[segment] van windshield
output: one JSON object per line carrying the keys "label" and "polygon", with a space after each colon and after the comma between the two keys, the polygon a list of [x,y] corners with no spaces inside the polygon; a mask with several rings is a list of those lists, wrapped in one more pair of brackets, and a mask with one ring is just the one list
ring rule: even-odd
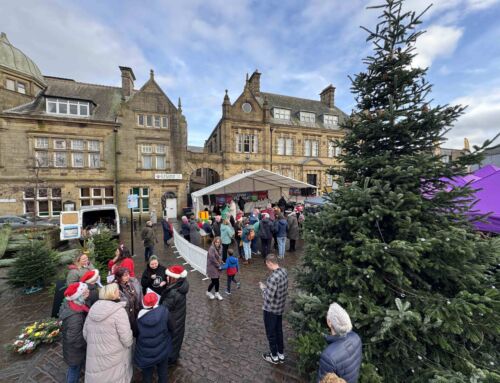
{"label": "van windshield", "polygon": [[87,231],[97,228],[106,228],[112,232],[116,232],[116,224],[117,226],[116,217],[116,213],[114,209],[107,209],[105,210],[98,210],[86,211],[82,212],[82,227]]}

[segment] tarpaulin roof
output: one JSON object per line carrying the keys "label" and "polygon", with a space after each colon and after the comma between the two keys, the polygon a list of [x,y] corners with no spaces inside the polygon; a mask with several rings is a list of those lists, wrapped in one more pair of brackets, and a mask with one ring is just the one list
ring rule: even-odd
{"label": "tarpaulin roof", "polygon": [[474,194],[477,202],[472,208],[471,214],[478,215],[493,213],[487,218],[487,222],[477,222],[474,224],[479,230],[500,233],[500,168],[490,165],[486,171],[482,171],[484,167],[473,173],[477,176],[477,173],[482,174],[489,174],[469,184],[471,188],[476,190]]}
{"label": "tarpaulin roof", "polygon": [[316,186],[284,176],[272,172],[264,169],[260,169],[244,173],[241,173],[223,180],[217,183],[192,193],[191,196],[195,198],[210,194],[229,194],[256,191],[264,191],[273,189],[306,188],[318,188]]}

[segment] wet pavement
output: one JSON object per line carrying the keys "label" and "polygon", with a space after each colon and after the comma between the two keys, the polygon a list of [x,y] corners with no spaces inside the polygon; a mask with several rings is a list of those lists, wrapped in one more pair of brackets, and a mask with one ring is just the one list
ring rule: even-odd
{"label": "wet pavement", "polygon": [[[209,282],[196,272],[189,272],[190,291],[188,295],[186,331],[178,365],[169,370],[169,382],[203,383],[208,382],[242,382],[246,383],[297,382],[306,382],[305,378],[299,375],[296,366],[296,356],[290,349],[288,339],[294,336],[286,320],[284,324],[286,362],[281,365],[270,365],[261,358],[261,353],[268,350],[262,318],[262,299],[257,282],[265,280],[268,273],[261,257],[257,256],[252,264],[241,266],[241,290],[234,289],[231,296],[227,296],[223,293],[226,283],[226,276],[221,276],[221,292],[225,299],[221,301],[207,299],[205,292]],[[29,296],[23,295],[17,290],[6,289],[4,283],[0,288],[0,342],[2,349],[0,360],[0,381],[5,383],[16,382],[34,382],[41,383],[64,382],[67,367],[62,358],[62,350],[59,342],[51,345],[42,345],[33,354],[20,356],[4,349],[4,345],[13,340],[23,326],[50,316],[52,305],[52,297],[47,291]],[[181,264],[182,259],[178,259],[171,249],[164,249],[161,239],[161,229],[157,228],[159,243],[154,251],[163,265]],[[139,278],[145,267],[142,248],[138,233],[135,234],[135,259],[136,273]],[[290,270],[295,266],[300,255],[300,250],[292,255],[286,253],[284,267]],[[122,227],[122,239],[126,246],[130,246],[130,228]],[[133,382],[140,382],[140,372],[136,371]],[[293,276],[289,271],[290,281],[290,293],[293,287]],[[2,269],[0,278],[4,278]]]}

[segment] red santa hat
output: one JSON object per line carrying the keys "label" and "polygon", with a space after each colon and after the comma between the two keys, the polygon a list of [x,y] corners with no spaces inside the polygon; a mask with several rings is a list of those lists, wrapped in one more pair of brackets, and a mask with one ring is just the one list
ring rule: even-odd
{"label": "red santa hat", "polygon": [[99,277],[99,273],[98,269],[94,269],[94,270],[87,271],[80,279],[80,282],[84,282],[89,284],[93,284],[96,283]]}
{"label": "red santa hat", "polygon": [[70,284],[65,291],[64,295],[68,301],[73,301],[79,298],[84,292],[88,290],[88,288],[86,284],[81,282],[77,282]]}
{"label": "red santa hat", "polygon": [[166,275],[167,275],[175,279],[184,278],[187,276],[187,272],[184,268],[183,266],[179,265],[172,265],[174,266],[170,266],[166,271]]}
{"label": "red santa hat", "polygon": [[143,298],[143,307],[146,308],[151,308],[155,307],[158,303],[158,294],[157,294],[153,292],[149,292],[151,293],[147,293]]}

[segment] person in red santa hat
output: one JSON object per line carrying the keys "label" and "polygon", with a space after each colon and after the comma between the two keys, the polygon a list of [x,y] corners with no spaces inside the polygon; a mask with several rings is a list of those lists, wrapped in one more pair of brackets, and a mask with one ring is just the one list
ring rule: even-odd
{"label": "person in red santa hat", "polygon": [[81,282],[76,282],[69,285],[64,293],[65,299],[59,312],[59,317],[62,322],[62,338],[63,358],[69,367],[66,376],[66,383],[78,383],[81,370],[85,362],[86,354],[86,342],[82,333],[84,324],[89,308],[84,304],[89,294],[89,290],[86,284]]}
{"label": "person in red santa hat", "polygon": [[80,279],[80,282],[86,283],[89,290],[88,298],[86,300],[86,305],[90,308],[99,298],[99,293],[98,288],[100,284],[99,281],[99,269],[95,269],[86,272]]}
{"label": "person in red santa hat", "polygon": [[137,322],[138,330],[138,334],[135,347],[134,360],[135,365],[142,370],[143,378],[142,382],[147,383],[152,383],[153,371],[156,365],[158,377],[158,383],[168,383],[168,360],[172,347],[172,342],[171,333],[173,326],[173,322],[170,316],[168,308],[162,305],[158,306],[159,297],[157,293],[151,292],[144,295],[142,303],[143,309],[139,311]]}
{"label": "person in red santa hat", "polygon": [[172,265],[166,271],[168,285],[166,289],[161,295],[160,304],[168,308],[171,317],[174,324],[172,331],[172,351],[169,357],[169,365],[176,363],[178,358],[183,341],[185,329],[186,313],[186,308],[187,294],[189,290],[189,284],[187,280],[187,272],[182,265]]}

